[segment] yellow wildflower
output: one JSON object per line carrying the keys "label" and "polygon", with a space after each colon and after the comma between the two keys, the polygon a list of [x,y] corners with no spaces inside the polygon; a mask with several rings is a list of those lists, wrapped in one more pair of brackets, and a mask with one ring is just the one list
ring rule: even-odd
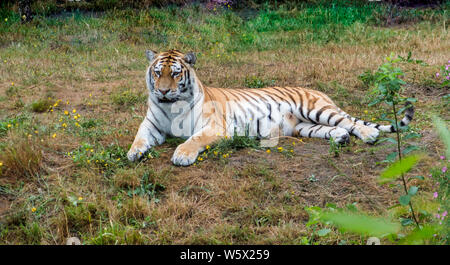
{"label": "yellow wildflower", "polygon": [[84,199],[81,197],[79,197],[78,200],[81,201]]}
{"label": "yellow wildflower", "polygon": [[268,149],[265,151],[269,154],[272,152],[270,151],[272,150]]}
{"label": "yellow wildflower", "polygon": [[30,210],[34,213],[34,211],[35,213],[37,209],[34,207]]}
{"label": "yellow wildflower", "polygon": [[72,109],[74,110],[71,112],[76,113],[76,109]]}
{"label": "yellow wildflower", "polygon": [[283,147],[279,147],[277,148],[279,152],[282,152],[283,151]]}
{"label": "yellow wildflower", "polygon": [[210,147],[209,145],[206,145],[206,148],[207,150],[211,148]]}
{"label": "yellow wildflower", "polygon": [[65,115],[68,115],[69,113],[66,109],[64,112]]}
{"label": "yellow wildflower", "polygon": [[52,138],[56,138],[56,134],[55,132],[52,136]]}

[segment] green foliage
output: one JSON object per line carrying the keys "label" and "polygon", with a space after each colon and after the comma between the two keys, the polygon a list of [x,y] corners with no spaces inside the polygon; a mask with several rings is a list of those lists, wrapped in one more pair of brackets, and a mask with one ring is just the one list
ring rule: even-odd
{"label": "green foliage", "polygon": [[117,168],[123,167],[128,164],[128,160],[126,154],[126,150],[119,146],[115,144],[111,144],[105,147],[100,145],[96,147],[88,143],[83,143],[79,148],[71,152],[68,152],[67,155],[79,166],[97,169],[102,173],[109,175]]}
{"label": "green foliage", "polygon": [[384,102],[390,105],[396,105],[406,100],[400,96],[402,86],[407,83],[400,78],[405,75],[401,69],[394,64],[402,60],[399,58],[395,59],[393,58],[394,54],[393,53],[388,57],[386,58],[387,62],[383,63],[374,74],[374,88],[371,93],[376,97],[369,105],[370,106],[377,104],[381,102]]}
{"label": "green foliage", "polygon": [[9,130],[19,125],[19,123],[24,119],[20,117],[16,118],[11,118],[0,121],[0,137],[5,136],[8,130]]}
{"label": "green foliage", "polygon": [[449,157],[450,157],[450,132],[447,127],[446,123],[441,119],[438,117],[434,116],[433,119],[434,124],[437,131],[443,142],[446,147],[446,156]]}
{"label": "green foliage", "polygon": [[447,61],[449,62],[440,67],[440,72],[437,72],[436,75],[436,79],[438,79],[441,83],[441,87],[446,88],[450,88],[450,60]]}
{"label": "green foliage", "polygon": [[199,160],[201,161],[205,158],[209,157],[216,158],[226,158],[234,151],[246,148],[260,149],[260,142],[254,137],[250,137],[249,134],[248,125],[244,135],[239,135],[235,132],[234,137],[227,137],[223,138],[212,147],[208,146],[206,152],[200,156]]}
{"label": "green foliage", "polygon": [[337,143],[336,143],[332,137],[330,137],[329,142],[329,147],[330,145],[329,152],[331,154],[335,156],[333,157],[338,157],[342,150],[342,146]]}
{"label": "green foliage", "polygon": [[252,77],[246,77],[244,81],[244,86],[250,88],[262,88],[272,86],[275,84],[275,80],[272,79],[272,80],[261,79],[261,78],[254,76],[250,76]]}
{"label": "green foliage", "polygon": [[381,183],[386,183],[395,180],[402,175],[407,173],[421,158],[421,156],[419,155],[410,155],[399,160],[387,167],[381,175],[379,179],[380,184]]}
{"label": "green foliage", "polygon": [[159,202],[159,198],[158,200],[157,195],[160,191],[165,191],[165,186],[161,184],[156,182],[154,178],[152,178],[152,177],[154,173],[149,171],[148,171],[143,174],[140,185],[139,186],[134,188],[127,191],[127,195],[131,197],[136,196],[144,196],[148,198],[150,200],[154,200],[155,202]]}
{"label": "green foliage", "polygon": [[424,226],[420,228],[416,228],[412,231],[405,237],[400,240],[399,243],[401,245],[407,244],[408,245],[417,245],[427,243],[427,241],[429,241],[434,238],[437,233],[441,232],[442,228],[439,227],[435,225],[424,225]]}
{"label": "green foliage", "polygon": [[109,225],[103,228],[98,229],[96,234],[92,237],[85,239],[85,243],[90,245],[125,244],[133,245],[140,244],[146,244],[146,237],[137,229],[133,227],[128,226],[124,226],[120,224],[115,224],[113,225]]}
{"label": "green foliage", "polygon": [[340,228],[346,231],[349,231],[364,235],[376,236],[380,236],[397,233],[400,229],[400,224],[392,222],[386,220],[386,218],[380,218],[367,215],[363,214],[359,214],[342,212],[323,212],[319,218],[323,221],[328,221]]}
{"label": "green foliage", "polygon": [[117,93],[112,94],[111,97],[112,102],[118,106],[133,106],[137,104],[141,104],[145,103],[147,99],[147,95],[145,95],[142,93],[137,94],[130,90],[130,89],[126,89],[122,91]]}
{"label": "green foliage", "polygon": [[[394,55],[393,53],[385,59],[388,61],[382,64],[374,75],[374,80],[372,93],[376,98],[368,105],[373,105],[384,102],[391,106],[394,118],[391,122],[392,126],[394,126],[397,139],[388,139],[397,146],[397,151],[387,157],[386,161],[393,161],[394,157],[398,155],[399,161],[384,171],[380,178],[380,182],[384,183],[398,177],[401,177],[405,194],[399,197],[400,204],[404,206],[409,205],[413,219],[417,226],[419,226],[411,201],[411,197],[418,191],[413,188],[413,193],[408,191],[407,181],[405,178],[406,173],[416,164],[420,157],[418,155],[414,156],[410,156],[402,159],[402,153],[401,132],[399,128],[399,120],[398,115],[402,113],[408,106],[408,105],[398,111],[396,107],[399,103],[404,102],[410,104],[416,100],[412,98],[406,98],[401,96],[402,88],[407,83],[400,78],[404,76],[403,71],[395,64],[405,59],[400,57],[396,59],[393,59]],[[403,150],[404,153],[408,153],[417,149],[413,144]],[[406,138],[414,138],[416,135],[409,134]],[[406,60],[411,60],[411,53]],[[407,224],[412,222],[407,221],[402,224]],[[385,114],[382,119],[387,119]]]}
{"label": "green foliage", "polygon": [[32,103],[31,108],[33,112],[41,113],[50,110],[54,103],[55,102],[50,99],[46,99],[41,99],[37,101]]}

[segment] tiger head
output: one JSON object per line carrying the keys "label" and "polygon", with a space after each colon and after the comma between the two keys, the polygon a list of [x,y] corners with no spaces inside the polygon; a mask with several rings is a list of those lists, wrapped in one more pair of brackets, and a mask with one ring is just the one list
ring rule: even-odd
{"label": "tiger head", "polygon": [[156,53],[157,52],[147,50],[146,53],[147,58],[150,64],[147,70],[146,77],[147,86],[150,91],[150,95],[155,97],[160,103],[169,103],[181,100],[188,100],[193,97],[194,93],[193,79],[195,75],[192,70],[196,60],[195,54],[191,52],[184,54],[176,50],[171,50],[166,52]]}

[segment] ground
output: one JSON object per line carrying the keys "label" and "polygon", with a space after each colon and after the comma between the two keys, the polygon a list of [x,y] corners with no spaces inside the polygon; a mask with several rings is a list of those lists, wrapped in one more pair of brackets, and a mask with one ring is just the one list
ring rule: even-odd
{"label": "ground", "polygon": [[[396,185],[380,185],[377,179],[387,164],[382,162],[396,147],[386,142],[369,146],[353,137],[349,145],[334,153],[325,139],[282,139],[277,147],[272,149],[246,148],[215,155],[210,153],[191,167],[176,167],[169,162],[175,148],[183,140],[173,139],[151,151],[148,157],[136,163],[127,162],[125,155],[145,114],[147,91],[145,85],[146,49],[165,50],[172,48],[199,53],[195,70],[205,86],[226,87],[300,86],[317,89],[326,93],[350,114],[369,121],[378,119],[390,110],[387,105],[367,106],[370,99],[369,87],[357,77],[367,71],[375,71],[391,53],[405,57],[411,50],[412,58],[427,63],[405,62],[398,63],[405,73],[404,96],[416,98],[416,114],[410,128],[422,136],[407,142],[416,144],[426,156],[410,174],[427,176],[438,165],[443,148],[430,120],[434,114],[448,121],[448,87],[443,87],[435,74],[449,60],[450,40],[448,14],[430,8],[416,19],[399,25],[387,25],[369,20],[376,16],[368,7],[353,10],[355,18],[335,24],[333,12],[348,19],[347,11],[324,8],[321,14],[310,9],[265,11],[245,17],[227,10],[219,11],[188,7],[183,9],[155,9],[144,11],[125,10],[93,15],[78,13],[47,18],[36,16],[31,25],[21,25],[13,14],[1,18],[4,28],[0,30],[0,116],[1,120],[0,189],[0,244],[64,244],[67,237],[76,236],[85,244],[365,244],[366,237],[334,230],[319,238],[314,227],[308,226],[308,207],[334,205],[344,207],[354,204],[358,210],[395,220],[409,215],[407,207],[388,208],[396,204],[402,189]],[[434,180],[412,180],[421,190],[414,203],[421,210],[436,211],[437,205],[423,203],[435,191]]]}

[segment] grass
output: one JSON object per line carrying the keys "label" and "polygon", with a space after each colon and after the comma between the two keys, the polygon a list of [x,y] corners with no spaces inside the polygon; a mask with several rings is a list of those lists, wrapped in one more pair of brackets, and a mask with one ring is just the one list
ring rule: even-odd
{"label": "grass", "polygon": [[[21,24],[18,14],[6,9],[0,11],[0,196],[0,244],[64,244],[67,237],[76,236],[85,244],[363,244],[367,238],[341,232],[324,227],[307,225],[310,215],[306,209],[331,203],[344,207],[355,204],[357,208],[376,215],[400,218],[407,213],[402,207],[386,210],[396,202],[391,188],[377,185],[376,179],[384,167],[380,163],[394,148],[385,143],[379,146],[368,146],[352,137],[351,143],[337,152],[325,140],[305,139],[301,142],[283,138],[277,147],[261,149],[256,141],[243,137],[211,146],[196,165],[188,168],[174,167],[169,159],[181,139],[169,138],[164,145],[154,148],[138,163],[128,163],[125,155],[145,114],[147,92],[144,76],[147,61],[143,52],[148,48],[159,51],[175,48],[198,53],[196,72],[205,85],[216,87],[304,86],[324,91],[348,112],[367,120],[378,119],[384,110],[368,107],[367,86],[358,76],[375,71],[391,51],[406,58],[411,50],[412,57],[427,63],[401,62],[407,84],[406,93],[419,99],[412,129],[422,135],[419,146],[430,156],[412,173],[426,176],[443,151],[431,125],[432,113],[448,119],[448,87],[442,87],[434,75],[449,58],[449,3],[435,9],[400,9],[392,12],[383,6],[367,4],[348,6],[333,2],[316,7],[310,4],[261,9],[249,12],[220,9],[213,11],[199,5],[143,10],[113,10],[100,13],[77,11],[45,16],[40,12],[30,24]],[[432,196],[434,180],[416,180],[424,196]],[[418,207],[433,213],[434,206],[417,203]]]}

